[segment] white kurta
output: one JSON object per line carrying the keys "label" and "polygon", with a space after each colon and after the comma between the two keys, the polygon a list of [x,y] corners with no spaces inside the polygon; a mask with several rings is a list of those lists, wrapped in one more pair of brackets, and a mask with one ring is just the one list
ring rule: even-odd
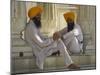
{"label": "white kurta", "polygon": [[58,41],[53,41],[53,39],[51,38],[44,39],[43,35],[40,33],[40,32],[35,26],[34,22],[30,20],[25,29],[25,39],[29,45],[33,48],[33,52],[36,57],[36,62],[37,66],[41,69],[43,69],[43,66],[45,58],[55,52],[59,50],[62,55],[64,58],[65,64],[68,65],[72,64],[73,62],[71,59],[71,58],[68,53],[64,44],[60,38]]}
{"label": "white kurta", "polygon": [[[64,37],[63,43],[64,42],[68,50],[73,53],[79,53],[82,52],[80,51],[84,49],[82,49],[83,47],[83,42],[82,44],[83,38],[83,36],[82,31],[79,25],[77,24],[76,23],[74,29],[66,34],[67,36],[68,34],[68,37]],[[69,34],[70,36],[73,31],[74,35],[74,38],[72,40],[68,41],[69,38],[70,40],[70,38]],[[67,28],[64,28],[64,30],[67,30]],[[64,34],[64,36],[65,36],[65,35]]]}

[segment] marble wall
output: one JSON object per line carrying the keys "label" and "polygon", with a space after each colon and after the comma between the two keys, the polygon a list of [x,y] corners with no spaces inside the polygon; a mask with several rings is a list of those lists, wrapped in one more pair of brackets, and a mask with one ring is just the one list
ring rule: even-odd
{"label": "marble wall", "polygon": [[66,25],[66,23],[63,16],[63,13],[70,11],[75,11],[73,12],[77,13],[77,22],[81,27],[83,32],[86,37],[84,38],[88,38],[87,40],[90,46],[91,45],[95,50],[95,30],[96,22],[95,13],[96,15],[95,11],[95,9],[96,11],[95,6],[91,6],[79,5],[80,6],[64,4],[59,4],[43,3],[27,2],[22,2],[24,1],[19,2],[19,1],[12,0],[11,3],[12,4],[11,11],[11,34],[12,36],[10,37],[14,38],[18,37],[18,39],[20,35],[20,31],[22,31],[26,25],[26,24],[29,19],[27,15],[29,8],[31,8],[33,6],[39,5],[43,7],[44,9],[41,17],[42,17],[41,23],[42,21],[42,27],[41,32],[48,36],[52,36],[52,35],[54,32],[59,30],[65,27]]}
{"label": "marble wall", "polygon": [[79,25],[80,23],[80,25],[82,29],[84,34],[87,36],[88,40],[86,41],[89,41],[89,45],[92,45],[93,48],[95,48],[95,43],[96,39],[95,41],[96,37],[95,34],[96,36],[96,7],[94,6],[80,6],[78,12],[78,21],[77,21]]}

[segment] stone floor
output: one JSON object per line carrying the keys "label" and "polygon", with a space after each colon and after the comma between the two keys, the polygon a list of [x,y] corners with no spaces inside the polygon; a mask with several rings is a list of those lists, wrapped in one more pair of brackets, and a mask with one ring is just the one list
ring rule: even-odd
{"label": "stone floor", "polygon": [[93,65],[80,65],[80,69],[76,70],[74,69],[70,69],[72,70],[65,68],[67,67],[62,67],[54,69],[53,67],[51,68],[47,68],[49,69],[45,68],[42,70],[38,69],[34,69],[24,70],[26,69],[23,70],[12,72],[12,74],[27,74],[34,73],[38,73],[51,72],[57,72],[70,71],[76,71],[89,70],[95,70],[96,68],[95,64],[91,64]]}
{"label": "stone floor", "polygon": [[[35,57],[30,57],[32,56],[26,57],[28,56],[24,57],[16,57],[12,58],[12,72],[15,73],[34,73],[43,72],[47,72],[62,71],[70,71],[70,70],[65,68],[64,61],[62,56],[50,56],[47,58],[46,59],[44,63],[44,70],[42,70],[38,69],[35,63]],[[95,66],[96,60],[95,62],[96,58],[95,60],[95,55],[72,55],[71,57],[73,61],[77,64],[81,66],[82,67],[78,70],[84,70],[95,69],[96,67]]]}

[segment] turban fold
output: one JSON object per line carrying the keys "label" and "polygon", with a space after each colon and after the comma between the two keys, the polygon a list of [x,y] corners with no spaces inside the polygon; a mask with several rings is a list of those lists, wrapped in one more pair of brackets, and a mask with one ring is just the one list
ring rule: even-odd
{"label": "turban fold", "polygon": [[68,17],[69,18],[74,21],[76,20],[76,14],[73,12],[67,12],[63,14],[64,17],[67,22]]}
{"label": "turban fold", "polygon": [[43,10],[43,8],[39,6],[35,6],[37,7],[33,7],[29,9],[28,14],[29,18],[32,18],[39,14],[41,14]]}

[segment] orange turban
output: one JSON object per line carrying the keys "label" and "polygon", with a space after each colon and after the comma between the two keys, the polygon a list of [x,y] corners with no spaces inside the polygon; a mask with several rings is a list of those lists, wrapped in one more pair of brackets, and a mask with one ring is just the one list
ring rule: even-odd
{"label": "orange turban", "polygon": [[74,21],[76,20],[76,14],[73,12],[66,12],[64,15],[65,20],[67,21],[68,17],[69,18]]}
{"label": "orange turban", "polygon": [[38,6],[34,7],[33,7],[29,9],[28,14],[29,18],[32,18],[39,14],[41,14],[43,10],[42,7]]}

